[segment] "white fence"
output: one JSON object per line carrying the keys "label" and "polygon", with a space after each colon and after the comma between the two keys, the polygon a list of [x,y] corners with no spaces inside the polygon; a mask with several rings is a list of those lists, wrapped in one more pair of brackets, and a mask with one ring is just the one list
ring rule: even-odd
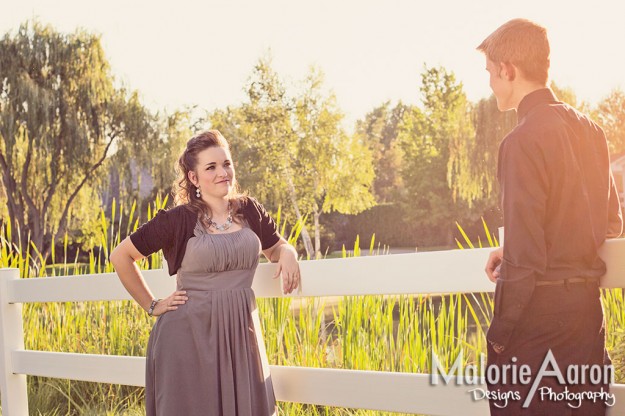
{"label": "white fence", "polygon": [[[140,386],[144,386],[145,358],[35,351],[25,350],[21,304],[31,302],[71,302],[131,299],[115,274],[19,279],[18,269],[0,269],[0,391],[3,416],[23,416],[28,414],[26,375],[30,375]],[[485,400],[474,401],[468,391],[476,386],[458,386],[454,383],[431,385],[429,374],[421,374],[272,366],[272,377],[277,400],[302,403],[432,415],[467,416],[488,415],[488,405]],[[490,249],[474,249],[311,261],[301,262],[302,290],[296,296],[315,296],[479,292],[493,291],[494,285],[487,280],[483,271]],[[608,264],[608,273],[602,280],[602,287],[625,288],[625,239],[609,240],[602,248],[601,256]],[[257,297],[282,297],[278,280],[271,279],[275,264],[260,264],[253,285]],[[175,288],[175,279],[167,275],[165,269],[143,272],[148,284],[156,296],[166,297]],[[609,410],[609,416],[625,415],[625,385],[614,385],[611,390],[616,396],[616,405]]]}

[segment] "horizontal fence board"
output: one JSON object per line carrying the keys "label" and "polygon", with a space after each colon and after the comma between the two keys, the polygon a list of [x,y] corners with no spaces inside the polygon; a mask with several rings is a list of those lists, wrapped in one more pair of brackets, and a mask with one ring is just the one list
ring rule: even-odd
{"label": "horizontal fence board", "polygon": [[494,285],[486,278],[483,269],[491,249],[476,249],[472,250],[454,250],[405,254],[370,256],[342,259],[334,259],[300,262],[302,277],[302,292],[307,296],[324,296],[390,294],[408,294],[419,293],[424,294],[458,292],[478,292],[494,290]]}
{"label": "horizontal fence board", "polygon": [[610,387],[610,392],[614,394],[615,398],[615,405],[609,408],[605,416],[620,416],[625,415],[625,384],[615,384]]}
{"label": "horizontal fence board", "polygon": [[[9,281],[9,300],[14,303],[41,302],[90,301],[113,300],[125,300],[132,299],[115,273],[105,273],[101,274],[95,274],[55,277],[32,278]],[[141,271],[148,285],[155,291],[165,293],[175,287],[175,281],[162,269]],[[161,296],[156,292],[156,296]]]}
{"label": "horizontal fence board", "polygon": [[12,367],[14,373],[37,376],[126,385],[145,387],[145,357],[138,357],[86,354],[25,350],[14,350],[12,354]]}
{"label": "horizontal fence board", "polygon": [[[483,270],[490,249],[476,249],[375,256],[341,259],[331,259],[300,262],[302,278],[301,289],[291,295],[296,297],[311,296],[433,293],[493,291],[495,286],[486,279]],[[115,300],[131,299],[115,273],[107,274],[23,279],[9,282],[9,301],[14,303]],[[276,264],[260,264],[257,270],[252,287],[258,297],[282,297],[280,281],[272,278],[276,268]],[[143,271],[146,282],[157,297],[167,296],[175,287],[175,277],[168,276],[165,270]]]}
{"label": "horizontal fence board", "polygon": [[[275,385],[276,399],[283,401],[351,408],[358,408],[385,411],[443,416],[483,416],[489,414],[487,400],[474,400],[471,390],[478,388],[486,390],[486,386],[482,379],[482,384],[470,385],[457,385],[454,381],[445,386],[441,378],[438,385],[432,385],[430,374],[401,373],[297,367],[271,366],[271,372]],[[625,384],[615,384],[610,387],[610,391],[615,397],[615,405],[608,409],[607,416],[621,416],[625,414]]]}
{"label": "horizontal fence board", "polygon": [[599,256],[606,262],[607,268],[607,273],[601,279],[601,286],[605,288],[625,288],[625,238],[607,240],[601,247],[599,251]]}
{"label": "horizontal fence board", "polygon": [[[485,277],[484,268],[491,248],[484,249],[454,250],[406,254],[371,256],[341,259],[329,259],[300,262],[302,277],[301,290],[289,296],[327,296],[393,294],[418,294],[487,292],[494,291],[494,285]],[[8,302],[50,302],[112,300],[131,299],[115,273],[108,274],[24,279],[9,282]],[[602,247],[600,253],[608,266],[608,273],[602,278],[602,286],[612,288],[625,287],[625,239],[608,240]],[[280,281],[272,278],[276,268],[276,264],[260,264],[257,270],[252,287],[258,297],[281,297]],[[175,288],[175,277],[169,276],[165,270],[143,271],[146,281],[157,297],[168,296]]]}
{"label": "horizontal fence board", "polygon": [[[453,382],[448,385],[443,384],[431,385],[429,374],[400,373],[284,366],[270,366],[277,401],[292,402],[339,407],[369,409],[373,410],[446,416],[479,416],[489,414],[486,400],[474,401],[470,389],[485,388],[485,384],[475,385],[457,385]],[[138,386],[144,386],[145,358],[21,350],[12,352],[13,372],[21,374]],[[625,415],[625,385],[613,385],[610,391],[616,395],[616,405],[609,410],[608,416]]]}
{"label": "horizontal fence board", "polygon": [[485,400],[473,401],[468,391],[476,387],[486,388],[483,386],[457,386],[453,384],[445,385],[441,384],[434,386],[430,384],[430,374],[396,373],[373,371],[344,370],[315,368],[289,367],[272,367],[272,377],[276,382],[275,389],[277,400],[284,401],[349,408],[355,408],[385,411],[433,415],[464,416],[482,416],[488,414],[488,404]]}
{"label": "horizontal fence board", "polygon": [[[425,374],[395,373],[366,371],[296,367],[271,366],[271,375],[277,400],[331,406],[361,408],[386,411],[450,415],[457,415],[460,411],[467,416],[484,414],[487,408],[485,402],[472,403],[466,391],[466,386],[431,386],[429,382],[430,376]],[[144,386],[145,358],[21,350],[12,352],[13,372],[22,374],[96,382]]]}

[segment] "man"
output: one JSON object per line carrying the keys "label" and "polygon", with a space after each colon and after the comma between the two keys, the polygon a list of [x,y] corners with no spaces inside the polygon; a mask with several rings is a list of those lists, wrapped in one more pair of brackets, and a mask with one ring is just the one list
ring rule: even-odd
{"label": "man", "polygon": [[[502,397],[507,392],[518,392],[521,400],[490,401],[491,415],[605,415],[605,399],[569,401],[557,392],[575,393],[608,391],[609,380],[573,384],[553,376],[541,377],[539,370],[549,357],[549,350],[565,377],[568,366],[589,372],[592,365],[603,367],[611,363],[604,346],[605,336],[598,283],[607,268],[596,252],[606,237],[618,237],[622,231],[622,219],[619,198],[610,170],[606,138],[602,130],[585,115],[557,99],[548,86],[550,48],[545,28],[525,19],[515,19],[503,24],[476,48],[485,54],[490,83],[500,111],[517,110],[518,124],[503,140],[499,149],[498,172],[504,221],[504,245],[491,254],[486,266],[486,274],[496,284],[494,316],[488,332],[488,365],[503,369],[505,365],[530,366],[532,380],[486,379],[491,391]],[[551,371],[553,366],[549,365],[544,369]]]}

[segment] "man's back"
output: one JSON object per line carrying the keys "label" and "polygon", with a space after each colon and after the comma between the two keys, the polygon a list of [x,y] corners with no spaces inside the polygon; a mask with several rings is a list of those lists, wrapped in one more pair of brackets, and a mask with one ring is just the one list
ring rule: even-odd
{"label": "man's back", "polygon": [[573,277],[599,277],[605,273],[605,265],[596,252],[608,234],[610,221],[620,229],[620,213],[618,197],[611,178],[607,143],[603,131],[586,116],[568,105],[558,101],[549,88],[531,92],[522,100],[518,110],[519,124],[505,139],[500,146],[498,175],[502,189],[502,204],[507,237],[501,277],[506,280],[518,280],[533,272],[538,280],[558,280]]}

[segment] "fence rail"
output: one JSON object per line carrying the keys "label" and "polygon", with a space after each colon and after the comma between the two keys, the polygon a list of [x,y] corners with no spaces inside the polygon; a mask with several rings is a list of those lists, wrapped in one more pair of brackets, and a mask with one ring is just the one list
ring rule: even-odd
{"label": "fence rail", "polygon": [[[26,375],[32,375],[109,383],[144,386],[145,358],[25,350],[22,316],[22,304],[32,302],[67,302],[122,300],[131,299],[115,274],[19,279],[18,269],[0,269],[0,388],[3,416],[23,416],[28,414]],[[322,296],[491,292],[495,286],[485,278],[483,269],[491,249],[473,249],[310,261],[300,263],[302,278],[301,291],[290,296]],[[303,403],[409,413],[457,416],[475,416],[489,414],[486,400],[474,401],[468,391],[476,386],[449,384],[430,385],[430,374],[403,373],[297,367],[271,366],[271,373],[277,400]],[[608,288],[625,288],[625,239],[608,240],[601,249],[601,255],[608,265],[608,272],[602,280],[602,286]],[[276,268],[274,264],[260,264],[252,285],[257,297],[281,297],[280,282],[271,278]],[[175,288],[175,280],[163,269],[143,272],[154,296],[165,297]],[[613,385],[612,390],[616,397],[616,405],[607,412],[612,416],[625,414],[625,385]]]}

